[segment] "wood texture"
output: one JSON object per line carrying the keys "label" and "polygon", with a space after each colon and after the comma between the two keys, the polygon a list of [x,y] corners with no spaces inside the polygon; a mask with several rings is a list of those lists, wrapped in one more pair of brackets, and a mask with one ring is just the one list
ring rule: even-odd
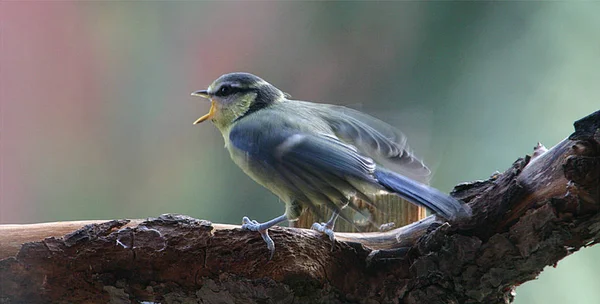
{"label": "wood texture", "polygon": [[[339,218],[335,225],[335,231],[342,232],[372,232],[385,231],[397,227],[401,227],[422,219],[426,216],[426,209],[413,204],[394,194],[380,194],[376,196],[375,203],[377,208],[361,201],[357,198],[355,204],[361,210],[361,214],[348,207],[343,210],[348,218],[354,220],[354,222],[349,222]],[[301,228],[310,228],[313,223],[326,221],[332,216],[332,211],[325,206],[318,206],[320,214],[324,215],[325,219],[321,219],[307,209],[294,224],[294,227]]]}
{"label": "wood texture", "polygon": [[[451,195],[469,203],[474,213],[472,218],[449,223],[432,216],[398,229],[381,233],[339,233],[333,252],[330,241],[311,230],[276,227],[269,232],[276,245],[275,257],[270,262],[265,244],[258,234],[183,216],[167,215],[145,221],[129,222],[121,220],[88,225],[66,236],[60,223],[51,224],[53,237],[24,244],[16,254],[0,261],[0,303],[137,303],[144,301],[167,303],[511,303],[515,286],[535,278],[545,266],[556,264],[559,260],[585,246],[590,246],[600,242],[600,110],[575,123],[576,132],[549,150],[538,147],[533,158],[527,156],[516,161],[509,169],[486,180],[458,185]],[[32,226],[1,227],[0,247],[13,246],[20,235],[29,241],[33,238]],[[9,229],[13,237],[8,242]]]}

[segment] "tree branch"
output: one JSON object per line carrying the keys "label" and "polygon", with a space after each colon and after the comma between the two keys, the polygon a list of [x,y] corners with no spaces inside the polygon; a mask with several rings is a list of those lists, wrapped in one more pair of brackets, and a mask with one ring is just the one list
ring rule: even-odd
{"label": "tree branch", "polygon": [[533,156],[516,160],[510,169],[487,180],[458,185],[452,194],[471,205],[473,218],[447,224],[433,216],[407,226],[383,233],[338,233],[333,252],[330,242],[320,234],[309,230],[277,227],[269,231],[277,247],[273,260],[269,261],[266,246],[258,234],[240,230],[238,226],[220,225],[183,216],[165,215],[156,219],[129,221],[123,220],[89,224],[73,233],[58,237],[82,223],[64,223],[0,226],[0,281],[2,303],[66,302],[129,303],[134,300],[167,303],[376,303],[508,303],[512,301],[514,287],[537,276],[545,266],[556,264],[559,260],[585,246],[600,242],[600,110],[575,123],[575,133],[549,150],[538,145]]}

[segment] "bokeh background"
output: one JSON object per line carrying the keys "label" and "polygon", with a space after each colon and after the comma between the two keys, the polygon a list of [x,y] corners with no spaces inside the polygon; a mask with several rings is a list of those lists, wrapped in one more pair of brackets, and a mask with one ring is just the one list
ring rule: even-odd
{"label": "bokeh background", "polygon": [[[433,185],[448,192],[456,183],[486,178],[496,170],[503,171],[516,159],[531,151],[538,140],[550,147],[572,133],[572,122],[600,108],[600,4],[563,2],[453,3],[442,2],[328,3],[304,2],[202,2],[0,1],[1,196],[0,223],[26,223],[67,220],[129,218],[142,218],[168,213],[181,213],[222,223],[240,223],[243,214],[262,221],[280,214],[283,210],[276,197],[250,180],[231,162],[217,130],[210,123],[194,126],[192,122],[208,111],[208,102],[189,96],[190,92],[202,89],[223,73],[238,71],[254,72],[299,99],[348,105],[384,119],[407,133],[414,150],[434,168]],[[600,246],[585,249],[544,271],[538,280],[527,283],[517,289],[516,303],[598,303],[600,296]]]}

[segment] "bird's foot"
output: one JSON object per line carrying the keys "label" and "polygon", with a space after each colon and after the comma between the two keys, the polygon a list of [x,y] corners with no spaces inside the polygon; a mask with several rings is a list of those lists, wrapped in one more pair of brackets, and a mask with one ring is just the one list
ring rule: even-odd
{"label": "bird's foot", "polygon": [[332,225],[328,223],[318,223],[314,222],[311,228],[312,229],[318,231],[328,236],[332,243],[332,247],[331,249],[333,252],[335,245],[335,235],[333,229],[333,225]]}
{"label": "bird's foot", "polygon": [[274,254],[275,248],[274,242],[271,238],[268,233],[268,228],[265,224],[257,222],[256,220],[251,220],[247,217],[243,217],[242,224],[241,228],[252,231],[256,231],[260,233],[263,239],[266,243],[270,253],[269,258],[270,261],[272,259]]}

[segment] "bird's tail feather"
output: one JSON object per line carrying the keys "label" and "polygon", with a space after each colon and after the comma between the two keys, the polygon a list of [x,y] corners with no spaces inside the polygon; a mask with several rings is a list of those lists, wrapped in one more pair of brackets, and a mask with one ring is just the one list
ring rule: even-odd
{"label": "bird's tail feather", "polygon": [[377,168],[375,171],[375,176],[381,185],[389,191],[393,192],[407,200],[418,205],[428,208],[437,214],[447,219],[452,220],[459,218],[467,217],[471,215],[471,210],[468,205],[464,204],[448,195],[443,193],[438,190],[426,185],[417,182],[394,172],[388,170]]}

